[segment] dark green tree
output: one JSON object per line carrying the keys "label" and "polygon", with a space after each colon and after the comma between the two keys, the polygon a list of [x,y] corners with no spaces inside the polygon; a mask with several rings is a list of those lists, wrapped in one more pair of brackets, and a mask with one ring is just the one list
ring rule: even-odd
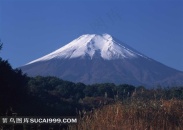
{"label": "dark green tree", "polygon": [[[13,69],[10,64],[9,64],[7,60],[3,60],[0,56],[0,113],[4,114],[7,109],[11,107],[14,108],[19,106],[22,101],[22,99],[24,99],[26,94],[26,90],[27,76],[24,74],[23,74],[21,70],[17,69]],[[0,43],[1,44],[0,47],[2,50],[2,43]]]}
{"label": "dark green tree", "polygon": [[123,84],[121,86],[120,84],[117,88],[117,92],[120,99],[125,99],[131,96],[134,91],[135,91],[135,87],[133,85]]}
{"label": "dark green tree", "polygon": [[97,90],[98,94],[98,96],[103,96],[101,97],[105,96],[109,98],[114,98],[114,95],[116,95],[116,90],[115,86],[116,88],[115,84],[111,83],[101,83],[103,84],[98,84]]}

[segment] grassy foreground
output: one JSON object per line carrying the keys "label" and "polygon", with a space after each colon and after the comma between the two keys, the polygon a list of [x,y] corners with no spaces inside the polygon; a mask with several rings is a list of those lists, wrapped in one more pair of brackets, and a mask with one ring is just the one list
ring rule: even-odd
{"label": "grassy foreground", "polygon": [[183,130],[183,101],[174,99],[168,100],[161,100],[155,101],[157,100],[142,101],[134,99],[132,99],[132,100],[124,102],[117,102],[113,104],[105,106],[99,109],[97,109],[93,111],[84,113],[84,115],[80,116],[80,120],[77,126],[70,126],[70,130],[77,130],[75,129],[82,130]]}

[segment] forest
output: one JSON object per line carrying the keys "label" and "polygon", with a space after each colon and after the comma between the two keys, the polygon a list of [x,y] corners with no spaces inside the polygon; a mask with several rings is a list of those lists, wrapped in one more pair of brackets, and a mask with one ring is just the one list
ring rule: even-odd
{"label": "forest", "polygon": [[[13,69],[7,60],[5,60],[0,57],[0,116],[13,116],[13,113],[15,113],[19,116],[80,116],[80,118],[85,119],[85,115],[81,113],[95,112],[94,113],[101,111],[100,110],[104,111],[107,109],[111,109],[116,107],[121,108],[121,103],[128,104],[136,104],[140,101],[141,103],[145,102],[156,101],[155,103],[162,101],[172,101],[170,100],[183,101],[183,86],[173,86],[169,87],[155,86],[156,88],[148,89],[144,86],[135,86],[127,84],[116,85],[112,83],[105,83],[88,85],[81,83],[74,83],[69,81],[65,81],[56,77],[50,77],[52,76],[44,77],[40,76],[34,77],[29,77],[25,74],[23,74],[21,70],[17,69]],[[77,129],[86,129],[81,122],[78,124]],[[5,129],[12,129],[12,126],[0,126]],[[182,116],[177,126],[182,125],[183,121]],[[72,126],[66,129],[76,129],[76,128]],[[2,49],[2,45],[0,45],[0,50]],[[153,104],[149,104],[150,107]],[[135,112],[138,113],[139,111]],[[95,126],[95,124],[92,125]]]}

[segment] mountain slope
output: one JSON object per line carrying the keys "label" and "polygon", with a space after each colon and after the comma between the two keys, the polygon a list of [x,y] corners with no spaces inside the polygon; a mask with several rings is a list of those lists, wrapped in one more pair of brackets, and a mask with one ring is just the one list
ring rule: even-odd
{"label": "mountain slope", "polygon": [[124,45],[121,42],[120,44],[115,41],[113,37],[108,34],[99,35],[93,34],[85,34],[87,35],[83,35],[76,39],[71,42],[63,47],[49,54],[31,62],[27,64],[30,64],[39,61],[44,61],[56,58],[59,59],[69,59],[81,57],[87,57],[91,59],[96,56],[102,57],[104,59],[109,60],[114,59],[133,58],[140,56],[143,56],[139,53],[137,53],[131,49],[131,50],[126,47],[128,45]]}
{"label": "mountain slope", "polygon": [[183,73],[174,69],[168,67],[158,62],[143,55],[127,45],[119,41],[108,34],[99,35],[91,34],[86,34],[74,40],[68,44],[61,48],[45,56],[31,62],[20,68],[30,76],[42,75],[43,76],[55,76],[67,80],[75,82],[82,82],[88,84],[108,82],[119,84],[126,83],[136,85],[145,85],[150,87],[158,85],[168,86],[169,85],[183,85]]}

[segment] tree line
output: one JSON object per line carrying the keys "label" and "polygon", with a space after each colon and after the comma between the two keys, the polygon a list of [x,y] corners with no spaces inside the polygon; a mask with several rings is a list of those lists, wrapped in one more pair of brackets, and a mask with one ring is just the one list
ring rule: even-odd
{"label": "tree line", "polygon": [[[7,60],[0,59],[0,115],[10,115],[13,113],[18,113],[18,115],[34,116],[39,115],[76,115],[78,111],[83,109],[90,110],[93,108],[118,101],[126,101],[132,98],[138,98],[143,100],[156,99],[156,100],[163,99],[170,99],[172,98],[183,99],[183,86],[166,88],[157,87],[156,89],[148,89],[143,86],[135,86],[127,84],[116,85],[112,83],[104,83],[88,85],[81,83],[74,83],[69,81],[65,81],[56,77],[50,77],[52,76],[44,77],[40,76],[34,77],[29,77],[25,74],[23,74],[21,70],[17,69],[13,69]],[[0,49],[2,49],[2,43],[0,43]]]}

